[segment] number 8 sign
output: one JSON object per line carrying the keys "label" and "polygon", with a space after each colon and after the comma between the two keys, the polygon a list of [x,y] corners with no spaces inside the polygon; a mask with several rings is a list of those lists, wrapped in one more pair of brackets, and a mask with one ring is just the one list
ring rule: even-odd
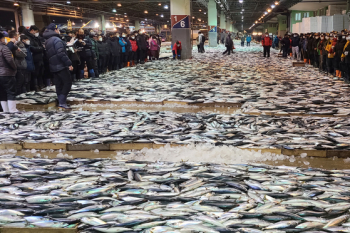
{"label": "number 8 sign", "polygon": [[172,15],[171,18],[172,24],[172,28],[190,28],[190,19],[189,21],[190,16],[188,15]]}

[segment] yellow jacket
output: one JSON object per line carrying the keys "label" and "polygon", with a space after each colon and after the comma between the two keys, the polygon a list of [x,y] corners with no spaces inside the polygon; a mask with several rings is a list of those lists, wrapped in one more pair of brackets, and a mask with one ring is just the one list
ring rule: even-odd
{"label": "yellow jacket", "polygon": [[[349,44],[350,42],[350,41],[347,41],[346,45],[344,47],[343,52],[345,52],[345,50]],[[341,58],[345,58],[347,56],[343,53],[341,57]]]}

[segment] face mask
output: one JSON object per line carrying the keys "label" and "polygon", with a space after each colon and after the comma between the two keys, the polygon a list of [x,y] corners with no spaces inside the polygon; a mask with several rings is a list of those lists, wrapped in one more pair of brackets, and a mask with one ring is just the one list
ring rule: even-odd
{"label": "face mask", "polygon": [[104,38],[99,38],[99,41],[102,41],[103,39]]}
{"label": "face mask", "polygon": [[30,41],[28,40],[24,42],[28,45],[30,45]]}
{"label": "face mask", "polygon": [[135,37],[136,36],[139,34],[135,33]]}
{"label": "face mask", "polygon": [[121,35],[117,34],[116,37],[119,37]]}
{"label": "face mask", "polygon": [[35,32],[35,37],[38,37],[39,35],[38,31],[36,34]]}
{"label": "face mask", "polygon": [[127,36],[123,34],[122,37],[126,37]]}
{"label": "face mask", "polygon": [[319,37],[317,36],[314,38],[319,39]]}
{"label": "face mask", "polygon": [[178,44],[177,47],[180,47],[180,44]]}
{"label": "face mask", "polygon": [[135,39],[135,37],[133,36],[130,38]]}
{"label": "face mask", "polygon": [[265,36],[268,37],[268,35]]}
{"label": "face mask", "polygon": [[321,40],[324,40],[324,37],[321,37]]}
{"label": "face mask", "polygon": [[325,37],[328,41],[329,37],[328,36]]}
{"label": "face mask", "polygon": [[347,37],[343,36],[341,37],[344,39]]}
{"label": "face mask", "polygon": [[297,37],[297,35],[294,35],[294,37]]}

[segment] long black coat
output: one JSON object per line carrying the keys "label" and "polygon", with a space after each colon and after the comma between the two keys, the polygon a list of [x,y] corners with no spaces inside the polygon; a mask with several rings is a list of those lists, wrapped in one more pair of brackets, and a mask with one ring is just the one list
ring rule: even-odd
{"label": "long black coat", "polygon": [[49,61],[49,65],[51,73],[52,72],[57,72],[67,68],[72,65],[72,63],[67,54],[66,47],[65,43],[60,39],[58,33],[52,30],[46,30],[43,34],[43,35],[46,40],[45,45],[47,57]]}
{"label": "long black coat", "polygon": [[25,32],[26,37],[27,35],[30,41],[30,49],[32,53],[33,57],[34,64],[35,63],[43,63],[44,49],[44,48],[42,45],[42,43],[39,37],[36,37],[33,35],[27,30]]}
{"label": "long black coat", "polygon": [[97,49],[99,53],[100,56],[107,56],[109,55],[111,51],[110,52],[110,48],[107,42],[108,41],[97,41]]}
{"label": "long black coat", "polygon": [[145,35],[138,35],[136,38],[138,46],[138,49],[141,50],[147,50],[147,43]]}
{"label": "long black coat", "polygon": [[121,47],[119,43],[119,38],[115,37],[111,38],[110,37],[107,41],[108,46],[109,45],[111,55],[114,56],[120,56],[121,54]]}

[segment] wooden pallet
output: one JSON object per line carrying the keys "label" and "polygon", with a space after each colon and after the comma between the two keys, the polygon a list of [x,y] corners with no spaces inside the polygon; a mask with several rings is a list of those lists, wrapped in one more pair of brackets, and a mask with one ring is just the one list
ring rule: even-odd
{"label": "wooden pallet", "polygon": [[305,67],[305,63],[303,62],[293,62],[293,67]]}

